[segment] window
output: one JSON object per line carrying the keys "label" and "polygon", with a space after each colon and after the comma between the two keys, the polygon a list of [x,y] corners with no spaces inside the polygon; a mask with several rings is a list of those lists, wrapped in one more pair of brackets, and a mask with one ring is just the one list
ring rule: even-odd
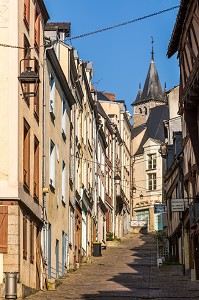
{"label": "window", "polygon": [[62,200],[65,205],[66,202],[66,166],[64,161],[62,161]]}
{"label": "window", "polygon": [[34,223],[32,220],[30,223],[30,263],[32,263],[33,265],[34,261]]}
{"label": "window", "polygon": [[35,45],[37,49],[38,50],[39,50],[40,44],[40,14],[39,9],[37,3],[35,3],[35,22],[34,26],[35,34],[34,39]]}
{"label": "window", "polygon": [[27,218],[26,214],[23,214],[23,259],[25,259],[26,261],[27,257]]}
{"label": "window", "polygon": [[[24,63],[23,67],[25,72],[29,66],[29,60],[28,60],[30,56],[30,49],[29,51],[30,46],[29,42],[26,36],[24,34]],[[24,84],[24,92],[26,92],[28,94],[30,91],[30,85],[28,84]],[[24,99],[28,105],[29,107],[29,97],[24,97]]]}
{"label": "window", "polygon": [[29,30],[30,16],[30,0],[24,0],[24,20],[25,24]]}
{"label": "window", "polygon": [[145,105],[144,110],[144,114],[147,115],[147,107]]}
{"label": "window", "polygon": [[149,155],[148,156],[148,170],[156,169],[156,154],[151,154]]}
{"label": "window", "polygon": [[73,210],[71,206],[70,208],[69,223],[69,242],[72,246],[73,242]]}
{"label": "window", "polygon": [[151,190],[156,190],[157,186],[156,185],[156,173],[150,173],[152,174],[148,174],[148,189]]}
{"label": "window", "polygon": [[27,123],[25,119],[24,120],[24,125],[23,150],[23,181],[24,185],[29,192],[30,176],[30,127],[28,123]]}
{"label": "window", "polygon": [[39,197],[39,142],[37,138],[36,137],[35,135],[34,140],[34,196],[37,200]]}
{"label": "window", "polygon": [[7,253],[8,241],[8,206],[0,206],[0,253]]}
{"label": "window", "polygon": [[51,116],[54,121],[55,117],[54,111],[55,97],[55,76],[53,72],[51,72],[50,75],[50,84],[49,82],[50,88],[50,110]]}
{"label": "window", "polygon": [[142,114],[142,110],[143,109],[139,108],[139,113]]}
{"label": "window", "polygon": [[[39,87],[36,92],[36,94],[34,98],[34,115],[38,122],[39,118]],[[38,75],[39,73],[39,63],[37,59],[35,59],[34,63],[35,71]]]}
{"label": "window", "polygon": [[51,139],[50,141],[50,183],[51,187],[55,188],[55,145]]}
{"label": "window", "polygon": [[66,139],[66,100],[64,96],[62,99],[62,136],[65,141]]}

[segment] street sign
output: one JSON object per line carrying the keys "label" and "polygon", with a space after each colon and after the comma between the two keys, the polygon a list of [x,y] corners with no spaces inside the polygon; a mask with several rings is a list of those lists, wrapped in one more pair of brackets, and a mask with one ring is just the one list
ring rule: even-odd
{"label": "street sign", "polygon": [[164,204],[154,204],[154,213],[166,213],[166,205]]}
{"label": "street sign", "polygon": [[147,221],[145,220],[132,220],[131,223],[131,227],[143,227],[147,226]]}
{"label": "street sign", "polygon": [[184,199],[171,199],[171,211],[174,212],[180,212],[184,211]]}

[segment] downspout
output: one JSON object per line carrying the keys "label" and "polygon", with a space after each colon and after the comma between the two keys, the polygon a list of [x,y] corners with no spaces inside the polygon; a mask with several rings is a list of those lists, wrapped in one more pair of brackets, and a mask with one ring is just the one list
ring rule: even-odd
{"label": "downspout", "polygon": [[45,261],[47,258],[47,254],[46,247],[47,249],[46,242],[46,237],[47,231],[46,224],[47,226],[46,209],[46,194],[47,190],[45,190],[46,186],[46,138],[45,140],[46,136],[46,69],[47,71],[46,64],[46,51],[49,49],[53,48],[53,44],[52,46],[51,42],[49,47],[45,45],[44,52],[44,57],[43,76],[43,165],[43,169],[42,167],[43,175],[42,189],[43,197],[43,245],[44,257]]}

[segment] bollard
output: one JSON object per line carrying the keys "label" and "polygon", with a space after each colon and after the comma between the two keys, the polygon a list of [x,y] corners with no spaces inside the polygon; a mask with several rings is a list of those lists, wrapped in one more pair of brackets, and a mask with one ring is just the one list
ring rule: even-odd
{"label": "bollard", "polygon": [[17,283],[18,281],[17,276],[18,272],[5,272],[5,299],[17,299]]}

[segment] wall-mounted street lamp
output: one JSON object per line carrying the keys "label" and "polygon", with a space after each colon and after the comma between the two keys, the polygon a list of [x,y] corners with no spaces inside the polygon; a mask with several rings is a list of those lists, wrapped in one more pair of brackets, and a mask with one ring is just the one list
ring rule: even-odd
{"label": "wall-mounted street lamp", "polygon": [[117,174],[114,178],[116,186],[117,185],[119,185],[121,180],[121,177],[118,175]]}
{"label": "wall-mounted street lamp", "polygon": [[133,184],[132,188],[132,192],[135,193],[136,192],[136,188]]}
{"label": "wall-mounted street lamp", "polygon": [[141,190],[139,197],[140,195],[140,200],[142,200],[144,196],[143,195],[142,191]]}
{"label": "wall-mounted street lamp", "polygon": [[[39,81],[39,76],[38,72],[32,70],[32,67],[29,66],[31,60],[35,62],[35,59],[22,59],[20,62],[20,74],[18,78],[19,81],[21,85],[23,97],[25,98],[34,97],[38,94],[37,93],[38,89],[40,80]],[[27,66],[27,70],[22,72],[21,71],[22,67],[21,69],[22,62],[26,62]]]}

